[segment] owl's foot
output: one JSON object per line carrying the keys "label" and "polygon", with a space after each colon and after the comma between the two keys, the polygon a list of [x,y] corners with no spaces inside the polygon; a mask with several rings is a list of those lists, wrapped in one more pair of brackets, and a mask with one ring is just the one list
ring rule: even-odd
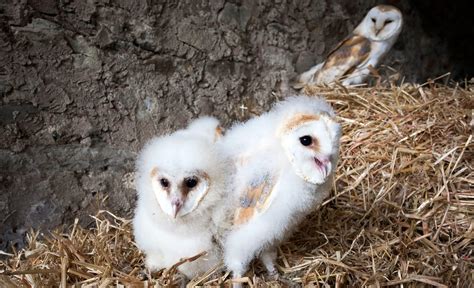
{"label": "owl's foot", "polygon": [[179,274],[176,278],[176,284],[181,288],[186,288],[186,286],[189,281],[189,280],[184,274],[180,273]]}
{"label": "owl's foot", "polygon": [[278,271],[276,268],[275,264],[277,256],[277,252],[276,249],[268,249],[264,251],[260,254],[260,259],[264,265],[267,271],[269,276],[273,279],[274,278],[278,279],[278,275],[279,275]]}
{"label": "owl's foot", "polygon": [[268,277],[270,280],[277,281],[280,279],[280,275],[278,271],[275,269],[271,271],[268,271]]}

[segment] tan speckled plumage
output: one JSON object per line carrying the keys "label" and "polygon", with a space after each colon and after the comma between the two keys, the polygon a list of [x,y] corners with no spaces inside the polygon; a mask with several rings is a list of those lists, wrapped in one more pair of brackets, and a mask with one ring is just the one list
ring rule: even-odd
{"label": "tan speckled plumage", "polygon": [[337,81],[346,86],[363,83],[383,57],[391,48],[397,39],[402,27],[402,13],[395,7],[387,5],[379,5],[372,8],[363,20],[346,39],[342,41],[329,53],[324,62],[314,66],[312,68],[298,76],[292,87],[296,89],[302,88],[306,85],[319,85],[323,84],[330,85]]}

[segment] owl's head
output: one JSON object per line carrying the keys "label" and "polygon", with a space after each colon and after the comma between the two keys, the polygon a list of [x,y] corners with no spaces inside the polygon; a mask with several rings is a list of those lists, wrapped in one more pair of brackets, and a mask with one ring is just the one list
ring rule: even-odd
{"label": "owl's head", "polygon": [[171,218],[181,218],[198,209],[206,209],[218,196],[223,181],[222,164],[219,154],[215,149],[214,142],[218,134],[218,121],[212,118],[201,118],[190,124],[187,129],[180,130],[170,135],[157,138],[149,142],[140,154],[138,162],[138,175],[137,188],[138,192],[148,194],[141,196],[156,202],[161,210]]}
{"label": "owl's head", "polygon": [[395,39],[397,38],[401,31],[403,22],[402,17],[400,10],[395,7],[388,5],[379,5],[372,8],[368,13],[359,26],[355,29],[355,33],[363,36],[373,41],[383,41]]}
{"label": "owl's head", "polygon": [[299,101],[301,104],[308,101],[308,105],[299,109],[295,109],[285,117],[278,131],[282,146],[296,174],[308,182],[315,184],[320,184],[325,182],[328,177],[336,167],[339,151],[339,140],[341,133],[341,129],[340,124],[336,122],[332,109],[328,104],[320,99],[308,99],[304,96],[305,101]]}

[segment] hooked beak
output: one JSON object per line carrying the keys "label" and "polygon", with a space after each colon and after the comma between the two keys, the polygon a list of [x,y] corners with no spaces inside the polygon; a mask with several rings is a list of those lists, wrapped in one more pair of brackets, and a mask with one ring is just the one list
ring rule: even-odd
{"label": "hooked beak", "polygon": [[316,165],[323,175],[324,179],[325,178],[329,175],[330,171],[330,169],[329,165],[330,161],[329,157],[319,156],[318,157],[314,157],[314,158]]}
{"label": "hooked beak", "polygon": [[383,26],[379,28],[375,27],[375,33],[376,31],[375,35],[378,36],[379,33],[383,30],[384,26]]}
{"label": "hooked beak", "polygon": [[171,202],[172,208],[173,217],[176,218],[179,212],[183,205],[183,201],[182,200],[178,198],[174,198]]}

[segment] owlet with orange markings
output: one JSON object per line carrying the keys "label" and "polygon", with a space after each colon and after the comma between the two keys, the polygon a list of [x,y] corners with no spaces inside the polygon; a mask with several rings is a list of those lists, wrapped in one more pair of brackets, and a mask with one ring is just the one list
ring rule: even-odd
{"label": "owlet with orange markings", "polygon": [[174,133],[153,139],[140,152],[137,163],[136,187],[138,194],[138,199],[133,224],[135,240],[138,246],[144,253],[146,257],[146,266],[152,270],[159,270],[163,268],[168,268],[182,259],[192,257],[203,252],[208,253],[194,261],[180,265],[177,269],[189,278],[207,271],[220,262],[221,256],[220,248],[215,244],[212,233],[212,214],[221,199],[227,185],[227,177],[231,174],[224,171],[232,165],[227,165],[215,143],[220,136],[220,130],[218,120],[208,117],[204,117],[194,121],[185,129]]}
{"label": "owlet with orange markings", "polygon": [[232,225],[229,231],[223,236],[225,265],[232,271],[234,278],[239,278],[246,272],[249,262],[257,256],[261,259],[269,273],[277,275],[274,263],[276,259],[276,247],[286,238],[290,236],[291,231],[302,218],[309,213],[328,196],[332,183],[331,179],[336,167],[339,152],[340,126],[336,121],[334,112],[330,105],[321,98],[300,96],[289,98],[279,103],[269,112],[246,122],[232,127],[220,142],[226,151],[229,158],[235,163],[236,169],[234,178],[233,191],[228,198],[235,201],[229,201],[228,218]]}
{"label": "owlet with orange markings", "polygon": [[346,86],[362,83],[378,65],[382,57],[386,55],[396,41],[402,29],[403,20],[400,10],[395,7],[388,5],[379,5],[372,8],[363,20],[347,38],[341,42],[330,52],[325,61],[315,66],[298,76],[293,86],[296,90],[302,88],[306,85],[332,84],[336,81],[341,81],[342,84]]}

